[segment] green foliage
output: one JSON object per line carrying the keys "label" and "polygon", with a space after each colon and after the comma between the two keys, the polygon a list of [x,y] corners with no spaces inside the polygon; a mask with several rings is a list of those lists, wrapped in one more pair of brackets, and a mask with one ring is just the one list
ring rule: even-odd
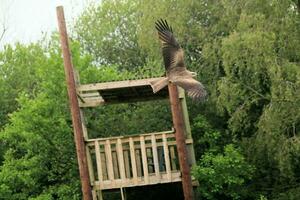
{"label": "green foliage", "polygon": [[86,51],[93,55],[94,60],[100,65],[116,65],[123,69],[133,70],[136,67],[144,65],[145,61],[145,53],[139,47],[137,41],[137,36],[136,34],[139,27],[136,20],[139,16],[137,4],[135,1],[103,1],[100,6],[91,5],[81,16],[78,20],[74,28],[78,39],[81,43]]}
{"label": "green foliage", "polygon": [[300,198],[300,188],[298,187],[294,188],[288,190],[281,193],[273,199],[276,200],[296,200]]}
{"label": "green foliage", "polygon": [[37,83],[40,81],[37,76],[37,69],[46,61],[46,57],[43,53],[42,49],[38,44],[33,44],[26,46],[20,44],[16,44],[14,48],[10,46],[5,46],[3,51],[0,52],[0,91],[1,95],[0,104],[0,131],[3,126],[8,120],[7,114],[12,112],[17,109],[17,104],[16,99],[19,93],[24,91],[30,96],[35,96],[37,88]]}
{"label": "green foliage", "polygon": [[219,152],[222,145],[226,143],[226,140],[224,136],[222,141],[220,140],[221,136],[221,132],[218,130],[214,129],[214,128],[203,115],[198,115],[194,120],[192,126],[192,130],[194,142],[194,146],[196,153],[197,151],[196,159],[200,159],[203,154],[208,150],[211,152]]}
{"label": "green foliage", "polygon": [[[37,91],[34,97],[25,88],[19,87],[24,90],[18,94],[18,101],[19,109],[10,115],[9,124],[8,123],[0,134],[0,140],[3,159],[0,169],[0,195],[2,199],[14,199],[19,200],[33,198],[43,195],[40,198],[80,199],[79,188],[78,171],[76,165],[76,159],[67,103],[64,77],[61,57],[59,51],[53,51],[58,47],[52,46],[47,49],[37,45],[31,45],[27,47],[23,46],[17,46],[16,51],[20,48],[28,50],[27,54],[34,53],[35,48],[39,48],[39,53],[45,58],[39,67],[33,69],[32,80],[41,80],[35,84]],[[16,71],[22,69],[23,65],[15,65]],[[35,63],[35,58],[32,56],[30,62]],[[22,75],[26,78],[26,73],[19,75],[22,81]],[[40,56],[36,58],[40,62]],[[22,59],[17,57],[11,59]]]}
{"label": "green foliage", "polygon": [[246,181],[251,180],[254,171],[254,167],[250,165],[246,162],[244,157],[241,153],[239,149],[236,148],[231,144],[224,146],[224,153],[207,152],[203,155],[199,161],[199,165],[194,168],[193,173],[198,180],[201,187],[199,187],[200,194],[207,199],[239,199],[244,198],[251,195],[244,192],[246,192],[242,187],[248,182]]}
{"label": "green foliage", "polygon": [[[255,129],[254,125],[261,113],[263,105],[269,101],[268,95],[270,84],[269,77],[267,73],[269,68],[273,67],[274,54],[272,45],[275,37],[269,32],[257,30],[258,31],[247,30],[247,32],[235,33],[223,40],[222,51],[223,49],[223,60],[225,75],[219,82],[219,88],[220,94],[218,98],[219,105],[223,105],[231,117],[229,121],[229,125],[234,134],[238,133],[244,135],[251,134]],[[261,16],[255,16],[250,22],[262,21]],[[242,16],[240,23],[246,22],[250,20]],[[238,25],[238,28],[246,25]]]}

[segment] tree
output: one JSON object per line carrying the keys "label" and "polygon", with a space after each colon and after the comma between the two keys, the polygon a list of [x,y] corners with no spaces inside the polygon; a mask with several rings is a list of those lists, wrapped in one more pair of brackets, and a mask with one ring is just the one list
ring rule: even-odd
{"label": "tree", "polygon": [[240,199],[253,198],[251,193],[248,192],[245,186],[249,180],[251,180],[254,171],[254,167],[248,164],[245,160],[239,149],[236,148],[232,145],[226,145],[224,148],[224,154],[213,152],[215,151],[207,152],[203,155],[199,161],[199,165],[193,169],[193,173],[195,177],[199,180],[199,184],[202,186],[198,188],[202,197],[206,199]]}
{"label": "tree", "polygon": [[[57,40],[53,37],[52,43],[46,47],[37,44],[25,46],[19,44],[15,48],[7,47],[3,54],[5,58],[9,58],[13,64],[6,69],[12,71],[19,76],[13,81],[9,79],[4,79],[7,83],[11,82],[20,83],[16,88],[22,91],[13,95],[17,95],[18,110],[16,110],[10,115],[9,122],[0,133],[1,151],[0,181],[0,193],[1,199],[53,199],[80,199],[80,191],[74,146],[68,106],[62,61]],[[75,58],[73,63],[88,66],[86,58],[82,56],[79,58]],[[35,85],[21,85],[34,80]],[[32,73],[24,73],[27,68]],[[30,75],[30,79],[26,80],[24,79]],[[73,48],[74,54],[78,49]],[[9,77],[2,76],[1,78]]]}

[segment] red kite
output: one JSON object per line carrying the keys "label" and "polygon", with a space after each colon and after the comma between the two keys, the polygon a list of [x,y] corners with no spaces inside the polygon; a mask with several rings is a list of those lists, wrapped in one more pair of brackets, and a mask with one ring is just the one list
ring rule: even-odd
{"label": "red kite", "polygon": [[157,92],[163,88],[168,85],[169,81],[173,83],[178,86],[182,87],[192,99],[197,100],[201,100],[206,97],[207,93],[204,87],[201,83],[194,79],[197,74],[186,69],[184,62],[184,52],[176,40],[173,34],[172,27],[168,25],[167,21],[161,19],[155,23],[159,38],[161,42],[162,46],[162,51],[166,72],[166,77],[156,81],[150,83],[154,93]]}

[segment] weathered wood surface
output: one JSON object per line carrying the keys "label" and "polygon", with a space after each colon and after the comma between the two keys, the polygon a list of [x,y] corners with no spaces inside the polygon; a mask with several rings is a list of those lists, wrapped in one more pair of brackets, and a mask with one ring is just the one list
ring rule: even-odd
{"label": "weathered wood surface", "polygon": [[150,82],[153,81],[161,79],[163,77],[160,77],[156,78],[151,78],[145,79],[131,80],[117,81],[109,82],[97,83],[81,85],[77,87],[77,90],[81,92],[91,91],[104,90],[114,89],[125,88],[129,88],[141,86],[150,85]]}
{"label": "weathered wood surface", "polygon": [[77,94],[79,101],[81,107],[94,107],[99,106],[105,104],[119,103],[130,102],[144,101],[160,99],[165,99],[168,95],[166,87],[154,95],[150,83],[152,81],[161,79],[162,77],[157,78],[153,78],[134,80],[117,81],[100,83],[80,85],[77,88]]}
{"label": "weathered wood surface", "polygon": [[81,187],[83,195],[83,200],[92,200],[92,192],[90,184],[90,176],[88,166],[88,161],[86,152],[86,148],[84,142],[84,134],[81,120],[79,104],[77,98],[76,84],[75,82],[73,66],[72,62],[70,49],[69,47],[68,38],[65,20],[63,7],[59,5],[56,9],[60,36],[61,46],[63,57],[65,73],[67,85],[68,94],[72,119],[74,134],[76,149],[80,177],[81,183]]}
{"label": "weathered wood surface", "polygon": [[[92,185],[93,185],[94,190],[101,190],[148,185],[160,183],[176,182],[181,181],[180,172],[175,162],[178,158],[175,150],[176,146],[174,131],[166,131],[164,132],[117,137],[107,138],[103,138],[87,140],[87,145],[90,154],[95,155],[95,166],[97,166],[95,174],[95,179]],[[187,143],[191,144],[193,140],[186,140]]]}
{"label": "weathered wood surface", "polygon": [[175,134],[176,140],[176,144],[179,160],[180,169],[182,174],[182,186],[185,200],[193,200],[194,198],[193,190],[192,181],[190,170],[189,160],[186,142],[186,135],[185,133],[186,131],[184,118],[182,110],[182,106],[179,99],[179,95],[177,86],[171,83],[169,83],[168,87],[172,114],[173,122],[174,127],[176,131]]}

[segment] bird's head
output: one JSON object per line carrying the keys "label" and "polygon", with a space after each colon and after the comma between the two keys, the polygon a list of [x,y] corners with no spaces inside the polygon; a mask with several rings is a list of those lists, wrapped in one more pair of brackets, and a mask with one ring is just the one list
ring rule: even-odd
{"label": "bird's head", "polygon": [[190,74],[191,77],[193,77],[197,76],[197,73],[195,72],[191,72],[193,71],[186,70],[188,74]]}
{"label": "bird's head", "polygon": [[195,72],[190,72],[192,76],[192,77],[196,77],[197,75],[197,73]]}

